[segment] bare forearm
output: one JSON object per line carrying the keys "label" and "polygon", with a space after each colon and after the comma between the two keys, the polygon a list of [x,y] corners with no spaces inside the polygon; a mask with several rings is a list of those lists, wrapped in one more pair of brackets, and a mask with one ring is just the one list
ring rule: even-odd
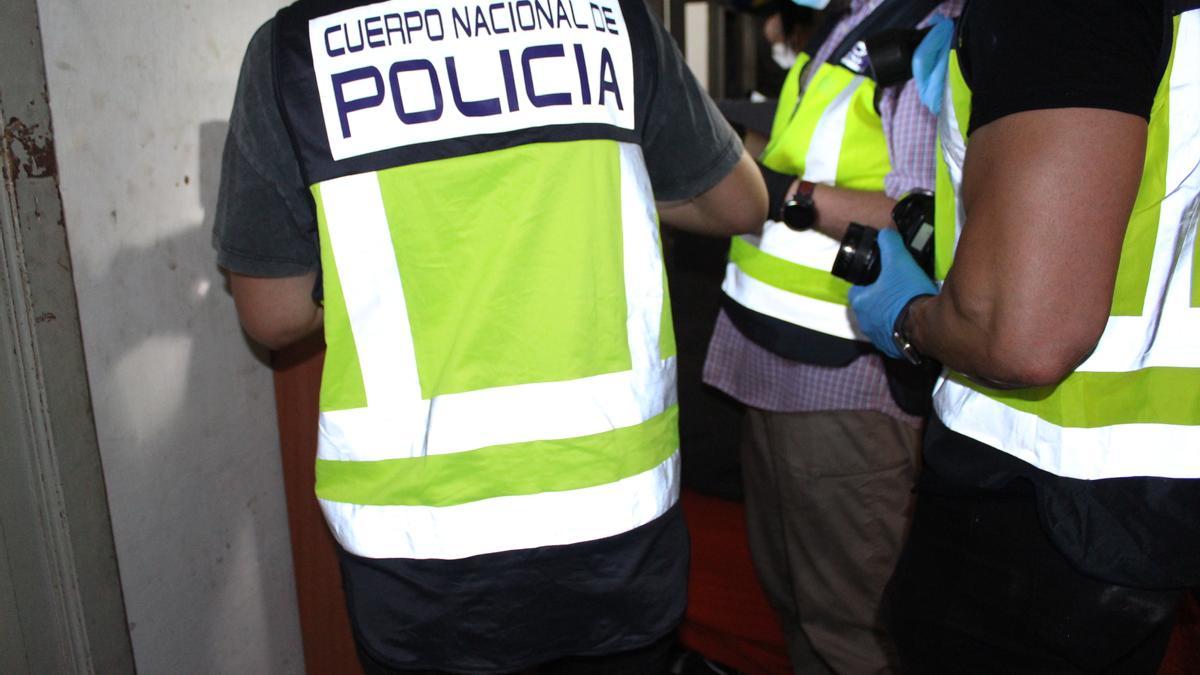
{"label": "bare forearm", "polygon": [[904,330],[918,352],[933,357],[948,367],[991,387],[1004,388],[1052,385],[1067,377],[1090,353],[1103,328],[1103,320],[1080,317],[1076,309],[1047,298],[1040,301],[1022,298],[1017,283],[996,278],[985,281],[972,278],[955,285],[952,272],[940,295],[915,300],[905,319]]}
{"label": "bare forearm", "polygon": [[885,194],[881,192],[860,191],[820,184],[814,188],[813,199],[817,218],[814,227],[824,234],[840,241],[843,237],[849,223],[854,222],[880,229],[892,226],[891,212],[896,202]]}
{"label": "bare forearm", "polygon": [[918,352],[935,358],[945,366],[955,371],[965,373],[984,384],[996,388],[1012,388],[1029,384],[1020,381],[1022,374],[1011,372],[1011,361],[990,353],[989,331],[982,325],[956,308],[950,295],[920,297],[913,302],[905,318],[904,331]]}
{"label": "bare forearm", "polygon": [[767,191],[754,160],[744,150],[738,162],[716,185],[692,199],[674,202],[661,202],[657,205],[660,217],[664,223],[698,234],[712,236],[728,236],[758,231],[767,216]]}
{"label": "bare forearm", "polygon": [[717,214],[692,201],[670,203],[658,203],[658,210],[660,219],[664,224],[696,234],[711,236],[729,236],[746,232],[722,220]]}

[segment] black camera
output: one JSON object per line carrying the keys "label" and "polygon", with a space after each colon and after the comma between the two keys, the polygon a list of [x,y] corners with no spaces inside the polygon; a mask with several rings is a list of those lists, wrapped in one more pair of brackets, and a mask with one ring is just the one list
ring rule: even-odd
{"label": "black camera", "polygon": [[[911,192],[897,202],[892,212],[892,219],[906,246],[914,259],[930,278],[934,278],[934,198],[932,193],[922,190]],[[847,228],[831,270],[832,274],[856,285],[869,285],[878,278],[880,271],[880,253],[877,241],[879,231],[871,227],[851,222]]]}

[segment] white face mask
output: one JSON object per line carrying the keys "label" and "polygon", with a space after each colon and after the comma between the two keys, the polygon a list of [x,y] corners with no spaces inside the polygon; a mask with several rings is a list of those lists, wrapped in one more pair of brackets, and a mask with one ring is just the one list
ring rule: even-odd
{"label": "white face mask", "polygon": [[803,7],[811,8],[815,10],[824,10],[829,4],[831,0],[791,0],[797,5]]}

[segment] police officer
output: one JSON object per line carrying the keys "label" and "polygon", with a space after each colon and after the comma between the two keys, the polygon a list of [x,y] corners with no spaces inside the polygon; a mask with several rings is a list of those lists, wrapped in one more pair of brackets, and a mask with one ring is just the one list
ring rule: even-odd
{"label": "police officer", "polygon": [[752,161],[696,83],[658,20],[637,0],[391,1],[386,2],[302,0],[284,9],[254,36],[244,62],[226,150],[214,241],[247,333],[266,346],[279,347],[323,327],[327,348],[321,391],[316,493],[339,547],[348,606],[363,665],[370,672],[510,672],[553,661],[551,672],[660,672],[684,604],[688,544],[677,501],[679,466],[674,356],[656,216],[702,233],[727,234],[757,229],[765,212],[765,191]]}
{"label": "police officer", "polygon": [[1183,588],[1200,584],[1200,465],[1196,455],[1200,430],[1200,365],[1195,347],[1200,328],[1194,269],[1200,187],[1200,3],[976,1],[965,9],[958,47],[951,55],[940,129],[944,160],[937,227],[939,289],[916,268],[893,233],[881,234],[882,272],[877,283],[851,291],[853,312],[875,344],[895,357],[934,358],[948,366],[935,393],[936,417],[925,440],[925,461],[912,533],[888,593],[903,664],[913,672],[1157,672]]}
{"label": "police officer", "polygon": [[884,360],[852,320],[846,303],[849,284],[829,272],[849,222],[888,227],[896,200],[911,191],[933,189],[935,118],[912,79],[878,81],[864,44],[882,33],[911,36],[916,28],[957,13],[957,3],[857,0],[827,10],[826,20],[786,77],[762,163],[772,176],[779,175],[794,194],[796,218],[786,225],[776,210],[761,232],[734,238],[723,288],[726,298],[709,348],[704,380],[747,406],[742,445],[748,535],[755,566],[773,607],[780,614],[795,672],[884,673],[893,667],[892,649],[878,615],[880,597],[898,556],[911,513],[912,489],[917,474],[923,410],[902,409],[890,389]]}

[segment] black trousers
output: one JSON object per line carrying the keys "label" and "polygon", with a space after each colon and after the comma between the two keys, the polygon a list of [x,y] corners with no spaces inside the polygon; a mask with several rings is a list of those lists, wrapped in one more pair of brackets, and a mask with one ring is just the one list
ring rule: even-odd
{"label": "black trousers", "polygon": [[911,533],[885,595],[883,612],[897,646],[903,673],[998,673],[1027,675],[1073,673],[1155,674],[1163,657],[1184,590],[1145,590],[1116,585],[1080,574],[1049,542],[1038,520],[1033,489],[1026,481],[1015,481],[1003,491],[969,491],[942,483],[928,469],[921,481]]}
{"label": "black trousers", "polygon": [[[646,646],[627,651],[597,656],[577,656],[562,658],[522,672],[520,675],[636,675],[668,675],[676,639],[673,632]],[[447,671],[427,670],[396,670],[378,662],[359,646],[358,653],[365,675],[466,675]]]}

